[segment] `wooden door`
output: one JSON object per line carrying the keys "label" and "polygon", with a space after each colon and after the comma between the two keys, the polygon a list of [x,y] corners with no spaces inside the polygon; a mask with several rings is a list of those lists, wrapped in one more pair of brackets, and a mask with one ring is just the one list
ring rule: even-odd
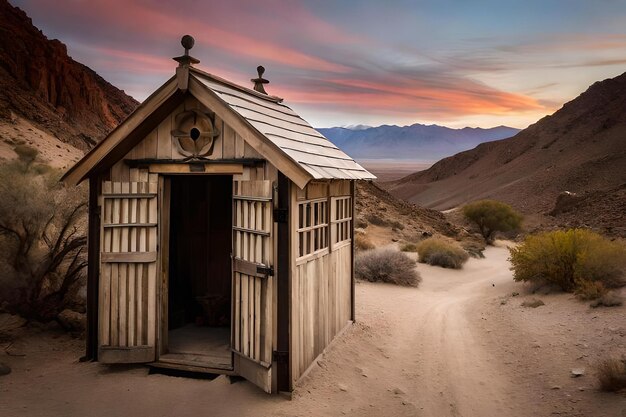
{"label": "wooden door", "polygon": [[270,181],[264,180],[233,182],[233,309],[232,348],[234,352],[234,371],[266,391],[271,393],[272,335],[272,303],[274,279],[273,274],[273,223],[272,186]]}
{"label": "wooden door", "polygon": [[155,361],[156,348],[157,250],[157,216],[158,176],[144,172],[139,181],[118,182],[104,181],[102,189],[102,210],[99,302],[99,361],[106,363],[134,363]]}

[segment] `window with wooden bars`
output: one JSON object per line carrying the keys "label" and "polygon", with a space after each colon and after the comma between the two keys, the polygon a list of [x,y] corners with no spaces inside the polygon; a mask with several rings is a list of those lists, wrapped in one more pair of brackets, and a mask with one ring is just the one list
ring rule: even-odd
{"label": "window with wooden bars", "polygon": [[298,227],[297,231],[298,235],[298,256],[303,257],[323,250],[328,247],[328,199],[317,199],[298,203]]}
{"label": "window with wooden bars", "polygon": [[339,197],[331,197],[331,237],[333,245],[350,240],[351,238],[352,216],[352,200],[350,196],[343,196]]}

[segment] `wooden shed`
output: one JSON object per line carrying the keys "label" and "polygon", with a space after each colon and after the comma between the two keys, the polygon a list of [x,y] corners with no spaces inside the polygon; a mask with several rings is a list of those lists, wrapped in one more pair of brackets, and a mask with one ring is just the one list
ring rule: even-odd
{"label": "wooden shed", "polygon": [[280,99],[265,92],[262,66],[251,90],[192,67],[199,61],[188,55],[194,39],[185,35],[182,44],[186,48],[173,77],[146,99],[132,114],[63,176],[67,185],[89,180],[88,357],[105,363],[142,363],[191,371],[240,375],[268,392],[290,391],[335,337],[354,320],[353,232],[354,181],[375,177],[320,134]]}

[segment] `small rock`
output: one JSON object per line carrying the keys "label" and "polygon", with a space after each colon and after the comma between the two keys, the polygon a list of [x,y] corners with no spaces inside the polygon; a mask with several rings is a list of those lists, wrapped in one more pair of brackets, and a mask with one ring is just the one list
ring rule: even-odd
{"label": "small rock", "polygon": [[7,375],[11,373],[11,369],[9,366],[4,363],[0,362],[0,376]]}
{"label": "small rock", "polygon": [[347,386],[346,386],[343,384],[339,383],[338,386],[339,390],[345,392],[347,392],[348,391]]}
{"label": "small rock", "polygon": [[519,293],[517,292],[513,292],[512,295],[514,297],[519,296]]}
{"label": "small rock", "polygon": [[14,330],[25,325],[26,324],[26,320],[18,315],[14,315],[6,313],[2,313],[0,316],[0,331],[9,331]]}
{"label": "small rock", "polygon": [[535,342],[536,343],[533,343],[532,347],[535,348],[540,348],[541,346],[540,344]]}
{"label": "small rock", "polygon": [[57,317],[59,321],[63,327],[69,330],[74,330],[81,331],[85,330],[86,326],[86,319],[85,315],[68,309],[64,309]]}
{"label": "small rock", "polygon": [[405,393],[402,389],[398,388],[394,388],[392,391],[394,394],[399,395],[405,394]]}
{"label": "small rock", "polygon": [[561,388],[560,386],[556,385],[555,385],[550,388],[553,390],[560,390]]}
{"label": "small rock", "polygon": [[522,302],[521,306],[524,307],[536,308],[540,306],[544,306],[546,304],[541,300],[537,299],[533,298],[533,299]]}
{"label": "small rock", "polygon": [[583,368],[575,368],[571,370],[571,376],[575,378],[578,377],[583,376],[585,373],[585,369]]}

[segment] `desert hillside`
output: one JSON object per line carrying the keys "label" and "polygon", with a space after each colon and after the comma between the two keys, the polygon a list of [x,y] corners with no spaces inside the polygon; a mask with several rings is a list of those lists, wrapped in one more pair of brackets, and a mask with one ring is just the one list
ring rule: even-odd
{"label": "desert hillside", "polygon": [[86,66],[75,61],[67,53],[66,45],[57,40],[50,40],[32,24],[31,19],[20,9],[12,6],[5,0],[0,0],[0,124],[14,123],[19,119],[26,120],[34,131],[41,131],[41,135],[48,135],[83,151],[88,149],[101,139],[132,111],[139,103],[107,82]]}
{"label": "desert hillside", "polygon": [[[545,117],[512,138],[482,144],[471,150],[443,159],[427,170],[415,173],[392,183],[387,184],[392,194],[408,201],[427,207],[443,210],[450,209],[466,202],[486,198],[498,199],[509,203],[526,214],[555,215],[543,217],[545,221],[558,225],[593,227],[612,234],[626,236],[623,216],[626,211],[626,114],[626,73],[614,78],[595,83],[585,92],[552,115]],[[577,194],[567,205],[554,210],[557,197],[565,191]]]}

